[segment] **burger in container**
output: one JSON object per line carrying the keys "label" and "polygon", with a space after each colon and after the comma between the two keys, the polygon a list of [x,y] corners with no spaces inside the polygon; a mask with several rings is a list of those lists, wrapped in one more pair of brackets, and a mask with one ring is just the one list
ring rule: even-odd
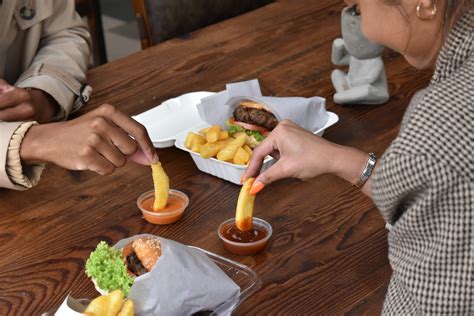
{"label": "burger in container", "polygon": [[121,290],[127,298],[133,301],[136,315],[189,315],[204,311],[210,311],[218,315],[229,315],[241,299],[240,287],[210,259],[208,255],[202,251],[167,239],[152,235],[143,234],[121,240],[112,247],[101,241],[95,251],[91,253],[86,265],[86,273],[92,280],[98,291],[103,294],[116,290]]}
{"label": "burger in container", "polygon": [[[137,116],[134,118],[145,126],[155,146],[160,148],[174,145],[178,148],[189,153],[199,170],[239,185],[240,179],[246,168],[246,164],[237,164],[232,161],[223,161],[213,157],[208,158],[186,146],[186,139],[191,132],[197,134],[209,127],[218,126],[232,136],[236,134],[246,133],[247,137],[246,143],[253,149],[283,120],[290,120],[318,136],[323,136],[324,130],[338,122],[338,116],[334,113],[327,111],[325,105],[325,99],[320,97],[303,98],[299,97],[267,97],[262,95],[258,80],[254,79],[249,81],[227,84],[226,90],[218,93],[202,92],[190,93],[167,101],[155,108]],[[262,171],[268,169],[275,161],[269,156],[264,159]]]}

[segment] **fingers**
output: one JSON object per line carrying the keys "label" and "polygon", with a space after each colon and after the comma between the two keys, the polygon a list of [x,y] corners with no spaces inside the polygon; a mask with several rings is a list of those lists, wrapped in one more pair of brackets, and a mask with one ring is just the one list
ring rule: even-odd
{"label": "fingers", "polygon": [[0,110],[0,121],[5,121],[9,122],[16,121],[21,121],[32,120],[35,112],[34,109],[30,103],[22,103],[22,104],[12,107],[1,109]]}
{"label": "fingers", "polygon": [[289,176],[286,171],[285,164],[285,160],[281,159],[283,160],[278,160],[275,164],[265,171],[260,174],[255,180],[253,185],[249,193],[253,195],[258,193],[263,190],[263,188],[276,181],[285,178]]}
{"label": "fingers", "polygon": [[114,124],[109,122],[108,120],[99,116],[92,119],[90,123],[90,128],[107,140],[119,149],[121,153],[126,156],[134,154],[137,150],[138,146],[137,142],[131,138],[128,134]]}
{"label": "fingers", "polygon": [[114,165],[104,157],[99,154],[100,153],[94,152],[91,157],[90,162],[87,166],[87,170],[88,169],[97,173],[101,175],[107,175],[113,173],[115,169]]}
{"label": "fingers", "polygon": [[15,89],[15,87],[10,85],[8,82],[2,79],[0,79],[0,94],[2,94],[8,92],[9,92]]}
{"label": "fingers", "polygon": [[110,163],[113,167],[112,172],[115,167],[119,168],[122,167],[126,164],[127,160],[125,155],[116,147],[108,141],[104,139],[100,136],[96,134],[91,134],[88,138],[88,142],[90,147],[92,148]]}
{"label": "fingers", "polygon": [[128,116],[121,112],[115,109],[112,105],[104,104],[98,110],[101,114],[103,116],[111,120],[116,125],[124,130],[135,139],[143,151],[150,162],[154,163],[158,162],[158,156],[145,128],[145,127]]}
{"label": "fingers", "polygon": [[[6,92],[0,94],[0,110],[8,108],[17,106],[23,103],[29,103],[31,100],[31,96],[28,90],[24,89],[14,88],[13,89]],[[5,88],[3,88],[3,91],[5,91]]]}
{"label": "fingers", "polygon": [[150,162],[141,148],[137,148],[139,149],[134,153],[133,154],[128,156],[128,160],[129,160],[142,165],[150,165]]}
{"label": "fingers", "polygon": [[247,179],[252,177],[256,177],[259,173],[262,166],[264,160],[266,156],[273,153],[274,151],[272,134],[271,134],[254,149],[253,154],[248,166],[241,179],[243,183]]}

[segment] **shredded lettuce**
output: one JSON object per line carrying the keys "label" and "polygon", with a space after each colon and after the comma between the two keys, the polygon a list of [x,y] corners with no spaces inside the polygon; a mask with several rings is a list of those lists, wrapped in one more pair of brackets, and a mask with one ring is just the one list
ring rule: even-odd
{"label": "shredded lettuce", "polygon": [[126,297],[134,281],[133,277],[128,274],[126,266],[122,258],[122,250],[117,250],[110,246],[106,242],[102,241],[97,246],[96,250],[92,252],[86,263],[86,275],[96,281],[99,288],[106,291],[121,290]]}
{"label": "shredded lettuce", "polygon": [[260,132],[254,131],[246,130],[247,135],[252,136],[259,142],[263,141],[265,138]]}
{"label": "shredded lettuce", "polygon": [[247,131],[243,128],[239,126],[235,125],[234,125],[227,123],[228,125],[228,132],[231,136],[232,135],[239,132],[245,132]]}
{"label": "shredded lettuce", "polygon": [[265,138],[260,132],[248,130],[240,126],[231,124],[227,119],[226,125],[227,123],[227,129],[229,134],[232,135],[236,133],[243,132],[250,136],[253,136],[257,142],[260,142],[264,140]]}

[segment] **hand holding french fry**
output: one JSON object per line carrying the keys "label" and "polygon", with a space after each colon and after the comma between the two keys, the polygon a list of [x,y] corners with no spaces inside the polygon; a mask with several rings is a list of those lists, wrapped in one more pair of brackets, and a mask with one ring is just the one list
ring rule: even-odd
{"label": "hand holding french fry", "polygon": [[246,231],[252,229],[253,225],[253,211],[254,207],[255,195],[250,194],[250,190],[256,178],[248,178],[244,183],[241,189],[238,200],[237,204],[236,213],[236,225],[238,229],[242,231]]}
{"label": "hand holding french fry", "polygon": [[161,162],[156,163],[151,165],[154,185],[155,191],[155,198],[153,207],[154,211],[158,211],[166,207],[168,199],[169,193],[169,179],[162,167]]}

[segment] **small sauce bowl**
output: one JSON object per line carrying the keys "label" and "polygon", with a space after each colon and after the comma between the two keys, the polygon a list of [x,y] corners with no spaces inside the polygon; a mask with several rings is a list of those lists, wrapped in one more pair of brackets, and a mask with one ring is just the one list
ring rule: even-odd
{"label": "small sauce bowl", "polygon": [[238,230],[235,226],[235,218],[230,219],[225,221],[219,225],[218,230],[218,234],[219,238],[223,241],[225,248],[230,252],[239,255],[251,255],[259,253],[263,251],[267,246],[268,242],[272,235],[273,230],[271,225],[266,221],[262,219],[253,217],[253,228],[258,231],[265,233],[265,236],[261,239],[255,241],[247,242],[241,242],[237,241],[229,236],[227,232],[231,229],[234,230],[234,226]]}
{"label": "small sauce bowl", "polygon": [[156,193],[152,190],[144,193],[137,199],[137,207],[141,210],[145,220],[153,224],[161,225],[165,225],[173,223],[181,219],[183,215],[185,210],[189,204],[189,199],[187,195],[180,191],[171,189],[170,188],[168,202],[165,208],[161,210],[157,211],[153,211],[154,193]]}

